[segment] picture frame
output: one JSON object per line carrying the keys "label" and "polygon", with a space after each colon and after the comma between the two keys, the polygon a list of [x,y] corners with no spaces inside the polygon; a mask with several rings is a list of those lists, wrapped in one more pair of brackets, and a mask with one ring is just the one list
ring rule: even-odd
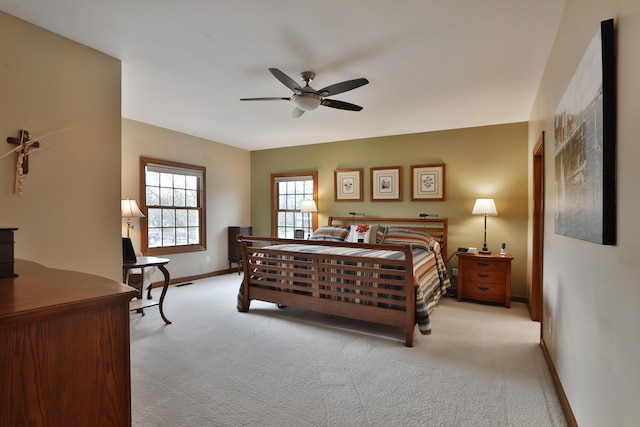
{"label": "picture frame", "polygon": [[445,177],[446,168],[446,164],[435,164],[431,165],[411,165],[411,201],[421,200],[442,201],[446,200],[446,175]]}
{"label": "picture frame", "polygon": [[363,201],[362,182],[363,172],[363,168],[358,168],[354,169],[343,169],[334,171],[334,199],[336,202],[347,201]]}
{"label": "picture frame", "polygon": [[610,19],[601,23],[585,52],[555,111],[555,150],[555,234],[561,235],[604,245],[615,245],[617,229],[616,220],[616,117],[614,20]]}
{"label": "picture frame", "polygon": [[384,167],[370,168],[371,184],[371,201],[402,201],[402,166],[395,166],[393,167]]}

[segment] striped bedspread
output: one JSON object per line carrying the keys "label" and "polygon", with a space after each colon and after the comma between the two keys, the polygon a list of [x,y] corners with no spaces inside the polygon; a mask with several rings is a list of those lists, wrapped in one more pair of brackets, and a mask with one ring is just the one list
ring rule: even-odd
{"label": "striped bedspread", "polygon": [[[430,243],[430,252],[423,249],[416,249],[412,250],[413,264],[413,273],[416,301],[416,320],[421,334],[426,335],[431,334],[431,329],[429,315],[433,310],[441,297],[445,294],[450,282],[444,260],[440,253],[438,240],[433,239]],[[404,260],[404,253],[399,251],[369,249],[333,246],[319,246],[300,244],[284,244],[271,247],[272,248],[290,252],[324,254],[341,255],[368,258]],[[238,309],[241,311],[244,281],[238,295]],[[360,303],[356,295],[349,295],[349,302]],[[358,277],[359,282],[366,282],[366,277]],[[393,271],[389,268],[384,274],[392,275]],[[304,275],[304,270],[300,270],[296,275]],[[265,262],[270,263],[275,261],[271,258]],[[336,287],[339,288],[340,283],[336,281]],[[270,288],[275,287],[268,283]]]}

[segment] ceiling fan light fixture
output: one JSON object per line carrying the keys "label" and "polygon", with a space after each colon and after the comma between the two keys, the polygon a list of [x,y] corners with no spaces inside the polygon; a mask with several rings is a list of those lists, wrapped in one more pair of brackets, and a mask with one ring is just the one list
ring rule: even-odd
{"label": "ceiling fan light fixture", "polygon": [[304,112],[315,110],[320,105],[336,109],[354,111],[360,111],[364,108],[360,106],[346,102],[327,98],[327,97],[355,89],[370,82],[365,78],[361,78],[345,81],[330,85],[318,91],[312,88],[309,84],[315,77],[315,73],[311,71],[305,71],[300,74],[300,77],[306,84],[302,87],[287,75],[278,69],[274,68],[268,68],[272,75],[284,85],[295,93],[289,98],[278,97],[240,98],[241,101],[284,100],[293,102],[295,106],[292,113],[293,118],[300,117]]}
{"label": "ceiling fan light fixture", "polygon": [[321,103],[322,97],[314,93],[308,92],[300,95],[294,94],[291,99],[295,103],[296,107],[304,111],[311,111],[316,109]]}

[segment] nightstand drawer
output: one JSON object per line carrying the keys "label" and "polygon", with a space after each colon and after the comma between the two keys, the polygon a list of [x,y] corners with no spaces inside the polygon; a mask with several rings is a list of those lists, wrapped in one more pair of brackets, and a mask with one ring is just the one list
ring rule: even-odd
{"label": "nightstand drawer", "polygon": [[489,284],[470,281],[471,282],[465,282],[464,293],[464,297],[474,300],[493,302],[505,302],[505,294],[506,290],[504,284]]}
{"label": "nightstand drawer", "polygon": [[[490,268],[485,268],[481,269],[475,268],[468,268],[465,264],[465,267],[462,271],[462,279],[466,282],[473,282],[472,281],[490,284],[490,283],[497,284],[503,284],[504,287],[506,270],[504,264],[498,265],[494,263]],[[494,268],[499,267],[501,268]]]}
{"label": "nightstand drawer", "polygon": [[464,266],[469,270],[475,270],[487,272],[487,271],[496,272],[500,272],[504,273],[507,267],[505,262],[497,262],[493,259],[487,257],[484,259],[476,259],[482,257],[476,257],[464,260]]}

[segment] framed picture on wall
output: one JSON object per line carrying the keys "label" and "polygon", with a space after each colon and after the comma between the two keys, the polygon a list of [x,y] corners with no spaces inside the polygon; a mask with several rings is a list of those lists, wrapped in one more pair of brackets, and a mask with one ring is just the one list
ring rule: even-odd
{"label": "framed picture on wall", "polygon": [[357,169],[334,170],[334,196],[336,202],[343,201],[363,201],[362,186],[362,181],[363,171],[362,167]]}
{"label": "framed picture on wall", "polygon": [[371,201],[402,201],[402,167],[398,166],[396,167],[389,167],[371,168]]}
{"label": "framed picture on wall", "polygon": [[415,165],[411,166],[411,201],[424,200],[441,201],[445,200],[445,164],[438,164],[434,165]]}
{"label": "framed picture on wall", "polygon": [[612,19],[601,23],[585,52],[555,111],[555,233],[561,235],[605,245],[616,245],[616,120],[615,63],[614,23]]}

